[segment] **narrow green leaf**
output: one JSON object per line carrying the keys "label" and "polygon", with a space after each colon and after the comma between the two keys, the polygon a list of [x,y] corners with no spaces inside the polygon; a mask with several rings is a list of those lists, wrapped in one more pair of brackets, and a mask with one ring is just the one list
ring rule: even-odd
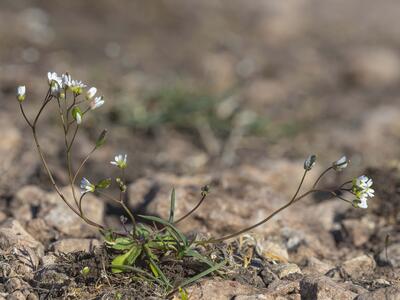
{"label": "narrow green leaf", "polygon": [[179,287],[182,288],[196,281],[197,281],[203,277],[219,269],[226,264],[226,261],[224,261],[220,263],[215,265],[204,271],[186,280],[185,280],[179,284]]}
{"label": "narrow green leaf", "polygon": [[187,256],[192,257],[210,266],[210,267],[214,267],[214,263],[206,258],[207,257],[202,256],[200,253],[195,250],[192,249],[188,249],[183,253]]}
{"label": "narrow green leaf", "polygon": [[174,222],[175,206],[176,199],[175,188],[173,188],[171,193],[171,197],[170,202],[171,200],[170,206],[170,208],[169,223],[173,224],[172,223]]}
{"label": "narrow green leaf", "polygon": [[[150,262],[150,268],[151,268],[153,272],[156,277],[160,277],[162,281],[163,281],[166,286],[171,287],[173,287],[172,286],[169,281],[165,275],[162,271],[154,261],[153,259],[149,258]],[[156,275],[157,273],[158,275],[158,276]]]}
{"label": "narrow green leaf", "polygon": [[170,228],[174,231],[186,247],[188,243],[188,242],[186,237],[173,225],[167,221],[164,220],[158,217],[154,216],[139,215],[141,218],[152,221],[157,222]]}

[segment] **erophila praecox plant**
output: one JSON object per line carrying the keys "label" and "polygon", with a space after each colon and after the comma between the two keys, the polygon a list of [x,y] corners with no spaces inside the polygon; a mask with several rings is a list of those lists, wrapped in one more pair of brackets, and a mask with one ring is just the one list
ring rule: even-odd
{"label": "erophila praecox plant", "polygon": [[[154,216],[136,215],[125,203],[126,181],[125,176],[128,166],[128,158],[126,154],[118,154],[109,162],[119,170],[119,175],[114,178],[110,177],[97,180],[81,176],[81,172],[92,154],[102,146],[105,142],[107,131],[102,129],[92,149],[79,164],[75,171],[71,160],[74,143],[79,130],[89,113],[101,107],[105,102],[103,96],[96,96],[98,88],[92,87],[87,90],[87,85],[80,81],[72,78],[70,74],[66,73],[60,76],[53,72],[48,72],[48,90],[40,107],[33,120],[28,117],[24,111],[23,104],[27,97],[27,90],[25,86],[18,86],[16,95],[23,117],[31,129],[37,150],[46,172],[56,192],[69,208],[86,223],[98,229],[104,238],[106,247],[112,250],[115,256],[110,265],[112,273],[129,272],[135,272],[148,279],[158,283],[164,287],[166,291],[175,291],[224,266],[226,261],[216,261],[208,255],[201,254],[199,246],[215,243],[234,238],[251,230],[265,223],[280,212],[313,193],[324,192],[357,208],[368,208],[367,200],[374,196],[373,183],[371,179],[364,175],[345,182],[334,189],[319,189],[318,185],[323,176],[332,170],[338,172],[342,171],[349,165],[349,161],[344,155],[321,173],[310,189],[305,192],[300,193],[306,176],[312,169],[316,163],[317,156],[311,154],[304,162],[304,172],[296,191],[289,201],[264,219],[251,226],[219,238],[213,238],[200,240],[196,238],[188,239],[176,226],[199,208],[209,193],[209,186],[204,186],[201,190],[201,197],[199,201],[189,212],[177,219],[175,217],[175,190],[171,192],[169,217],[167,220]],[[53,173],[46,159],[38,137],[38,122],[46,107],[53,103],[58,111],[65,148],[66,168],[73,199],[67,199],[53,177]],[[83,205],[85,196],[91,193],[118,203],[126,214],[121,217],[121,226],[123,230],[114,230],[91,220],[84,212]],[[164,257],[178,261],[188,257],[199,261],[207,267],[204,271],[191,278],[185,280],[177,285],[173,285],[163,272]],[[119,189],[119,195],[113,196],[105,191],[113,184]],[[79,177],[81,191],[77,192],[76,183]],[[153,225],[137,222],[137,217]]]}

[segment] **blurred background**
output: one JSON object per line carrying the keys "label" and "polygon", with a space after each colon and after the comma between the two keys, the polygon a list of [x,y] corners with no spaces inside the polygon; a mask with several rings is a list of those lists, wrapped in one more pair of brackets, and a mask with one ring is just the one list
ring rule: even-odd
{"label": "blurred background", "polygon": [[[302,161],[309,153],[318,154],[320,163],[329,163],[344,154],[351,158],[356,173],[363,166],[397,164],[400,152],[400,2],[395,0],[322,1],[310,0],[265,1],[261,0],[240,1],[236,0],[104,1],[39,1],[3,0],[0,4],[0,133],[1,177],[0,188],[4,197],[11,194],[20,184],[38,183],[48,187],[41,170],[28,129],[23,122],[15,100],[15,87],[25,83],[28,95],[26,106],[29,114],[35,113],[47,88],[47,71],[66,72],[92,86],[96,86],[105,97],[106,105],[84,120],[84,134],[79,138],[75,157],[83,158],[103,127],[109,129],[109,143],[89,164],[86,172],[95,175],[104,173],[104,166],[116,152],[127,152],[130,160],[129,181],[153,172],[170,171],[179,174],[194,174],[253,164],[267,169],[274,160]],[[52,166],[62,166],[62,140],[58,131],[56,114],[48,113],[41,123],[41,133]],[[67,182],[61,171],[56,174],[58,180]]]}

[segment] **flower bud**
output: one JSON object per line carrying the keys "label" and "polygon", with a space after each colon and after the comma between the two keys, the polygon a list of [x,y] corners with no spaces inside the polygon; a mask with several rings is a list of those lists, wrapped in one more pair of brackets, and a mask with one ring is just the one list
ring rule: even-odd
{"label": "flower bud", "polygon": [[332,166],[335,171],[341,171],[347,167],[349,162],[349,161],[346,156],[344,156],[342,157],[336,161],[332,163]]}
{"label": "flower bud", "polygon": [[97,91],[97,88],[95,87],[91,87],[86,93],[86,99],[88,100],[92,99],[95,95]]}
{"label": "flower bud", "polygon": [[73,118],[75,119],[78,125],[81,124],[82,120],[82,113],[79,107],[77,107],[77,106],[73,108],[72,113]]}
{"label": "flower bud", "polygon": [[312,168],[315,164],[316,160],[316,155],[311,155],[307,157],[307,158],[304,162],[304,169],[308,171],[312,169]]}
{"label": "flower bud", "polygon": [[26,96],[26,87],[24,86],[18,86],[17,89],[17,98],[19,102],[23,102],[25,100]]}

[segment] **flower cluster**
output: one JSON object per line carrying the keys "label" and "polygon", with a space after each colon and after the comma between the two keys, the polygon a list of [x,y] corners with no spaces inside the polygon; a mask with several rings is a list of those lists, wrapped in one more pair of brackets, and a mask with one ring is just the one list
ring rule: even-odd
{"label": "flower cluster", "polygon": [[372,179],[364,175],[361,176],[353,179],[351,192],[357,197],[354,201],[353,199],[353,204],[357,207],[363,208],[367,208],[368,206],[367,200],[370,198],[374,197],[374,193],[375,193],[374,189],[371,188],[373,183]]}
{"label": "flower cluster", "polygon": [[[66,100],[66,94],[68,90],[73,94],[74,98],[71,108],[73,108],[71,112],[73,117],[77,124],[81,124],[83,115],[85,114],[87,110],[94,110],[104,105],[105,101],[103,96],[97,96],[96,98],[97,89],[96,87],[92,87],[87,90],[85,94],[85,98],[88,103],[88,109],[85,111],[83,113],[78,105],[85,101],[77,101],[77,97],[82,94],[87,86],[82,81],[73,79],[70,74],[67,73],[61,74],[61,76],[54,72],[48,72],[47,76],[49,87],[49,91],[51,96],[58,99],[62,99]],[[17,89],[16,96],[19,102],[24,102],[26,95],[26,86],[18,86]]]}

